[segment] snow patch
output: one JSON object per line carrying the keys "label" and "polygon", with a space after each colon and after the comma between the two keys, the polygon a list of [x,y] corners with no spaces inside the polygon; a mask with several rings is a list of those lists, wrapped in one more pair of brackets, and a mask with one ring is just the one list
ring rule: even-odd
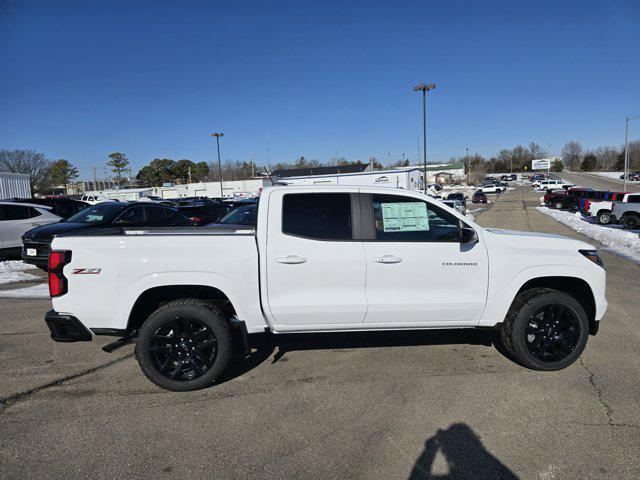
{"label": "snow patch", "polygon": [[49,290],[47,284],[41,284],[39,285],[23,288],[7,290],[0,290],[0,297],[9,298],[23,298],[27,299],[36,298],[49,298]]}
{"label": "snow patch", "polygon": [[619,226],[605,226],[592,223],[584,219],[579,212],[573,213],[557,210],[550,209],[546,207],[537,207],[538,211],[553,218],[574,230],[605,245],[607,249],[621,256],[631,259],[640,264],[640,236],[637,230],[624,230]]}
{"label": "snow patch", "polygon": [[0,261],[0,273],[22,271],[35,269],[38,268],[34,265],[27,264],[20,260],[11,260],[7,261]]}
{"label": "snow patch", "polygon": [[15,282],[35,280],[39,280],[40,277],[24,272],[25,270],[29,270],[37,268],[36,266],[27,264],[21,261],[4,261],[0,263],[0,284],[7,284]]}

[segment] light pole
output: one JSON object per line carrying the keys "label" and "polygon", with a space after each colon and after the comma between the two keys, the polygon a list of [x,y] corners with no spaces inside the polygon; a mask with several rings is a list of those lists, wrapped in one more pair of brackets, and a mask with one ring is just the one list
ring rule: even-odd
{"label": "light pole", "polygon": [[421,91],[423,94],[423,151],[424,173],[424,181],[423,179],[424,192],[426,195],[427,191],[427,169],[426,136],[426,91],[432,90],[436,88],[436,83],[425,84],[423,83],[413,87],[413,91],[416,92]]}
{"label": "light pole", "polygon": [[624,184],[623,189],[625,192],[627,187],[628,169],[628,130],[629,122],[635,119],[640,118],[640,114],[636,116],[632,117],[627,116],[625,120],[625,136],[624,159]]}
{"label": "light pole", "polygon": [[468,181],[470,184],[471,180],[471,177],[470,172],[471,174],[470,165],[469,152],[469,148],[465,146],[466,152],[467,167],[468,171],[467,170],[468,177]]}
{"label": "light pole", "polygon": [[211,135],[216,138],[217,146],[217,154],[219,167],[220,177],[221,201],[224,197],[223,192],[223,185],[222,170],[221,163],[220,150],[219,139],[225,134],[221,133],[212,133]]}

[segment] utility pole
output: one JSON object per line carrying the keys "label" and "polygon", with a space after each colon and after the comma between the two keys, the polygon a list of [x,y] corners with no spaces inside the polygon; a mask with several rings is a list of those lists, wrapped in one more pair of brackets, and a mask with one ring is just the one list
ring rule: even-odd
{"label": "utility pole", "polygon": [[211,135],[216,138],[217,146],[217,153],[220,176],[221,201],[224,197],[223,192],[223,186],[222,169],[221,165],[220,148],[219,139],[225,134],[221,133],[212,133]]}
{"label": "utility pole", "polygon": [[624,184],[623,189],[625,192],[627,188],[628,174],[628,132],[629,122],[635,119],[640,118],[640,114],[636,116],[632,117],[627,116],[625,119],[625,135],[624,158]]}
{"label": "utility pole", "polygon": [[93,190],[97,190],[97,183],[96,168],[97,168],[94,164],[93,167]]}
{"label": "utility pole", "polygon": [[472,182],[471,181],[471,172],[470,165],[469,152],[469,148],[465,146],[466,150],[467,169],[468,179],[468,183]]}
{"label": "utility pole", "polygon": [[436,88],[436,83],[426,84],[423,83],[413,87],[413,91],[417,92],[421,91],[423,95],[423,151],[424,173],[424,193],[426,196],[427,190],[427,158],[426,135],[426,92]]}

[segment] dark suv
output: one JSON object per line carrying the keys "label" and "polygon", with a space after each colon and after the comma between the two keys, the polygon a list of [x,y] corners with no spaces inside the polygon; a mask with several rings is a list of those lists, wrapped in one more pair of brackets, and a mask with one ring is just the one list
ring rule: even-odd
{"label": "dark suv", "polygon": [[57,223],[40,226],[26,232],[22,238],[23,243],[22,256],[24,262],[35,265],[46,270],[51,243],[54,237],[60,234],[93,232],[97,230],[118,227],[156,227],[193,226],[193,222],[183,215],[177,208],[148,202],[103,202],[87,208],[64,221]]}

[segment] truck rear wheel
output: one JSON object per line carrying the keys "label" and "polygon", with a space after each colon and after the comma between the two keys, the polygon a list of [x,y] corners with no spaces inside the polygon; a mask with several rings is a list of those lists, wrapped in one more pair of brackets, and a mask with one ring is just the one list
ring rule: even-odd
{"label": "truck rear wheel", "polygon": [[548,288],[536,288],[524,292],[516,297],[502,326],[501,339],[506,348],[518,362],[527,367],[536,370],[559,370],[567,367],[576,361],[584,349],[588,339],[589,326],[586,313],[577,300],[568,294]]}
{"label": "truck rear wheel", "polygon": [[232,342],[228,326],[221,311],[215,307],[196,299],[182,299],[168,303],[151,314],[140,329],[135,350],[135,355],[142,371],[152,382],[164,389],[175,391],[187,391],[205,388],[213,384],[227,368],[230,362],[232,353]]}
{"label": "truck rear wheel", "polygon": [[609,224],[611,221],[611,212],[607,210],[603,210],[598,213],[598,217],[597,218],[599,223],[603,225]]}

